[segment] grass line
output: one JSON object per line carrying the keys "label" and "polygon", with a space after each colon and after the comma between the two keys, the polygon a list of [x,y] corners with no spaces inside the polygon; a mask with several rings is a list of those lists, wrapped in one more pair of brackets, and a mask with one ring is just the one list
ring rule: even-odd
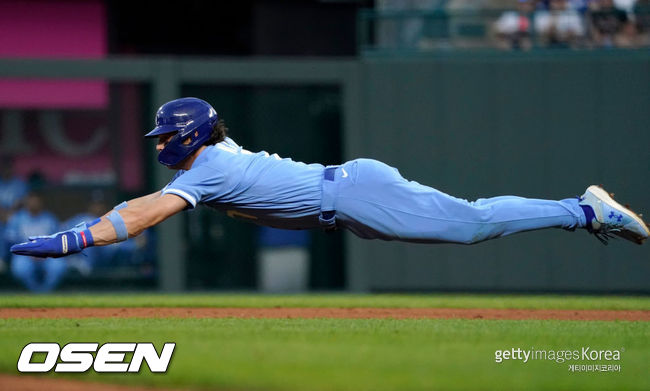
{"label": "grass line", "polygon": [[258,307],[262,308],[277,307],[333,307],[343,308],[360,307],[383,308],[481,308],[552,309],[646,310],[650,310],[650,297],[594,296],[548,295],[486,295],[464,294],[429,294],[423,295],[401,294],[359,295],[349,294],[268,295],[250,294],[205,294],[119,294],[62,294],[42,296],[11,294],[0,296],[0,307],[16,308],[55,307]]}

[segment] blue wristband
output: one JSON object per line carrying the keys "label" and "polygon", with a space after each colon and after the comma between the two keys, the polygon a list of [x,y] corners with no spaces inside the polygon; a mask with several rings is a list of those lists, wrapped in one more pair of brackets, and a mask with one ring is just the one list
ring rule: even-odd
{"label": "blue wristband", "polygon": [[81,240],[81,244],[83,244],[83,246],[79,246],[83,249],[94,245],[94,239],[89,229],[87,229],[78,233]]}
{"label": "blue wristband", "polygon": [[113,209],[115,210],[119,210],[127,207],[128,206],[127,201],[124,201],[114,207]]}
{"label": "blue wristband", "polygon": [[124,241],[128,239],[128,231],[124,221],[122,217],[117,210],[113,210],[107,217],[113,226],[115,230],[118,242]]}

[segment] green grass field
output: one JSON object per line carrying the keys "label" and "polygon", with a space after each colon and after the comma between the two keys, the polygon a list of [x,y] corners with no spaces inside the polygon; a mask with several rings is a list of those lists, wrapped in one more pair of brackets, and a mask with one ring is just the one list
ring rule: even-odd
{"label": "green grass field", "polygon": [[[65,377],[113,383],[181,388],[244,390],[467,390],[500,389],[550,390],[565,389],[627,389],[650,390],[650,322],[624,322],[532,320],[402,320],[386,319],[366,320],[338,319],[228,319],[0,319],[0,373],[16,373],[16,362],[22,347],[29,342],[154,342],[159,349],[164,342],[176,342],[177,346],[167,374],[152,374],[146,368],[139,374],[72,374]],[[0,298],[0,307],[120,306],[323,307],[426,307],[505,308],[621,309],[650,310],[650,297],[486,296],[466,295],[325,295],[303,296],[213,295],[118,295],[26,296],[10,295]],[[621,350],[620,372],[570,373],[567,363],[544,360],[495,363],[495,350],[511,349],[578,350],[582,348]],[[574,364],[587,363],[579,359]]]}

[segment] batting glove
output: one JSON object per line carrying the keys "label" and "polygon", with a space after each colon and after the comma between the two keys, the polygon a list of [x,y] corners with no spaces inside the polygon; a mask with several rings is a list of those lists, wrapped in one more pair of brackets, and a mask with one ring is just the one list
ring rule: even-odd
{"label": "batting glove", "polygon": [[91,226],[97,223],[101,219],[97,219],[90,223],[84,222],[78,224],[72,228],[68,230],[58,232],[51,235],[33,236],[29,236],[27,240],[34,241],[32,240],[42,239],[53,238],[58,235],[68,232],[72,232],[79,233],[86,230]]}
{"label": "batting glove", "polygon": [[13,245],[10,249],[13,254],[44,258],[50,257],[57,258],[66,256],[80,252],[87,247],[93,245],[93,237],[88,229],[78,232],[72,230],[60,232],[52,235],[47,236],[31,237],[29,241]]}

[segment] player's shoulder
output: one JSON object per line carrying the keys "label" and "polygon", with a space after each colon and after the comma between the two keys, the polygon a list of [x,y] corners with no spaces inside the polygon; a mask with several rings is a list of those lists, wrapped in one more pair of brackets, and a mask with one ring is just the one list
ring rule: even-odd
{"label": "player's shoulder", "polygon": [[[204,149],[194,162],[191,168],[184,172],[191,172],[196,173],[201,171],[210,170],[208,171],[217,170],[221,170],[219,169],[227,164],[223,159],[224,155],[220,153],[218,148],[219,144],[208,146]],[[179,174],[182,175],[183,173]]]}
{"label": "player's shoulder", "polygon": [[206,181],[208,182],[217,180],[222,181],[225,176],[226,178],[228,163],[214,155],[214,146],[208,146],[199,156],[188,170],[178,170],[165,188],[166,189],[174,186],[180,183],[201,185]]}
{"label": "player's shoulder", "polygon": [[171,182],[172,182],[182,175],[187,171],[185,170],[177,170],[170,181]]}
{"label": "player's shoulder", "polygon": [[190,170],[194,170],[195,168],[215,170],[220,171],[225,174],[232,171],[236,171],[243,165],[247,165],[247,163],[253,153],[241,147],[230,138],[227,138],[222,141],[214,145],[208,146],[196,159]]}

